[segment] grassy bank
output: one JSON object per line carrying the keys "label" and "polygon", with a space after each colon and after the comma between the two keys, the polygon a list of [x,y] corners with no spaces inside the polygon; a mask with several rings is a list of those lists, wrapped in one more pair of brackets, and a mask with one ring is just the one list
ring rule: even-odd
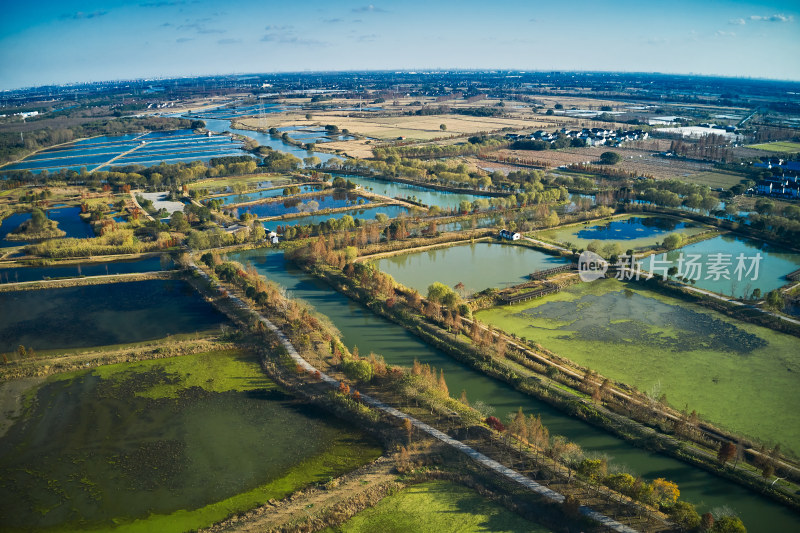
{"label": "grassy bank", "polygon": [[505,532],[526,531],[532,533],[545,533],[551,530],[527,520],[509,511],[497,504],[486,500],[471,489],[445,481],[432,481],[414,485],[384,499],[375,506],[360,513],[340,526],[324,529],[323,533],[362,533],[404,531],[435,532],[485,531]]}

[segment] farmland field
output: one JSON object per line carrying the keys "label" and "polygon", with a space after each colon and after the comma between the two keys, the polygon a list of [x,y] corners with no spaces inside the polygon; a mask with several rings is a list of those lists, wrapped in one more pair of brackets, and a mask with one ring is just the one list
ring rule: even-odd
{"label": "farmland field", "polygon": [[[456,135],[498,130],[508,127],[516,129],[552,127],[552,120],[524,120],[515,118],[495,117],[478,117],[458,115],[442,115],[357,118],[345,116],[325,115],[319,113],[318,119],[337,126],[341,130],[347,128],[350,132],[381,140],[393,140],[401,136],[411,140],[425,140]],[[310,127],[317,125],[317,120],[306,120],[300,116],[293,120],[291,116],[285,116],[278,126]],[[236,121],[250,128],[260,127],[260,118],[245,118]],[[440,130],[441,124],[446,124],[447,131]]]}
{"label": "farmland field", "polygon": [[794,142],[772,142],[770,143],[748,145],[748,148],[752,148],[766,151],[777,152],[800,153],[800,143]]}
{"label": "farmland field", "polygon": [[689,175],[681,180],[701,185],[705,185],[711,188],[721,188],[728,189],[733,186],[739,184],[745,177],[742,175],[719,171],[708,171]]}

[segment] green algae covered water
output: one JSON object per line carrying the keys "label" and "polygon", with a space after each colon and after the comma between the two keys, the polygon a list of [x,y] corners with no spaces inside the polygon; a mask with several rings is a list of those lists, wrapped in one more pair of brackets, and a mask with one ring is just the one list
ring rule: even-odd
{"label": "green algae covered water", "polygon": [[103,367],[94,370],[53,376],[26,396],[24,412],[0,441],[0,527],[5,531],[61,531],[94,530],[179,532],[204,527],[233,514],[282,496],[308,483],[326,481],[377,457],[382,451],[376,443],[319,411],[288,396],[263,375],[254,355],[231,350]]}

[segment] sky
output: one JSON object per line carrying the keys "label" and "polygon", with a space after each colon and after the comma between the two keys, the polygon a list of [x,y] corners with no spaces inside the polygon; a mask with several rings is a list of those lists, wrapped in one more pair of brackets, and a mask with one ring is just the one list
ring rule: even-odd
{"label": "sky", "polygon": [[757,2],[709,0],[575,0],[461,1],[414,0],[368,3],[340,0],[229,1],[183,0],[143,0],[136,2],[113,0],[45,0],[4,2],[0,16],[0,90],[50,84],[127,79],[241,73],[352,70],[493,69],[657,72],[800,80],[800,2],[783,0]]}

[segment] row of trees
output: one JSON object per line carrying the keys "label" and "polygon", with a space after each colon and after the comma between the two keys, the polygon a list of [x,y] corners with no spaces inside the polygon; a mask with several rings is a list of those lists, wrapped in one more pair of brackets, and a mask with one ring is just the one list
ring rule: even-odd
{"label": "row of trees", "polygon": [[463,143],[447,145],[431,144],[425,144],[394,147],[382,147],[373,149],[374,156],[378,159],[385,159],[390,156],[413,158],[432,158],[451,157],[476,154],[499,149],[509,146],[510,142],[501,136],[482,136],[470,137],[467,143]]}

